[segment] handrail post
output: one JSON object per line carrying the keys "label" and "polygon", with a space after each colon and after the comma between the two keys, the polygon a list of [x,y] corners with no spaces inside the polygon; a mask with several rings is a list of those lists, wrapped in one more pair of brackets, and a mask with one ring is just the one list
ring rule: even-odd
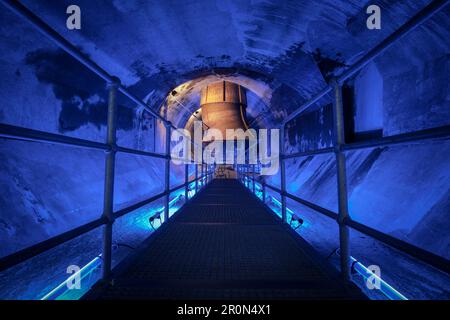
{"label": "handrail post", "polygon": [[345,154],[342,150],[342,147],[345,143],[344,120],[342,94],[342,86],[337,80],[333,80],[332,83],[334,96],[333,103],[334,136],[334,146],[335,150],[337,174],[338,204],[339,208],[338,215],[338,219],[340,243],[340,261],[342,277],[346,280],[350,280],[350,256],[349,233],[349,228],[345,225],[346,221],[349,217],[348,206],[347,181],[346,172],[346,161]]}
{"label": "handrail post", "polygon": [[204,164],[202,161],[200,169],[201,170],[200,175],[200,187],[203,188],[204,184],[203,180],[204,176]]}
{"label": "handrail post", "polygon": [[256,167],[254,163],[253,166],[253,171],[252,175],[253,181],[252,190],[255,195],[255,189],[256,191],[255,184],[255,167]]}
{"label": "handrail post", "polygon": [[286,204],[286,182],[285,161],[284,156],[285,152],[284,147],[285,126],[283,125],[281,126],[280,135],[280,154],[281,186],[281,215],[282,221],[287,223]]}
{"label": "handrail post", "polygon": [[264,181],[262,181],[262,199],[263,203],[266,203],[266,186]]}
{"label": "handrail post", "polygon": [[102,281],[108,281],[111,275],[112,257],[112,230],[114,219],[113,213],[115,166],[116,144],[117,105],[117,94],[120,84],[120,80],[117,78],[113,78],[111,82],[108,83],[108,104],[107,127],[107,133],[106,142],[110,148],[106,153],[105,162],[104,198],[103,205],[103,217],[105,218],[106,222],[103,229],[103,240],[102,263]]}
{"label": "handrail post", "polygon": [[195,163],[195,192],[197,195],[198,189],[198,163]]}
{"label": "handrail post", "polygon": [[185,202],[186,204],[189,198],[189,166],[186,162],[185,167]]}
{"label": "handrail post", "polygon": [[172,125],[168,120],[166,123],[165,121],[166,134],[165,153],[166,157],[165,164],[165,190],[166,196],[165,194],[164,211],[164,222],[167,222],[169,218],[169,213],[170,207],[169,209],[170,195],[170,164],[171,158],[170,153],[171,139],[171,129]]}

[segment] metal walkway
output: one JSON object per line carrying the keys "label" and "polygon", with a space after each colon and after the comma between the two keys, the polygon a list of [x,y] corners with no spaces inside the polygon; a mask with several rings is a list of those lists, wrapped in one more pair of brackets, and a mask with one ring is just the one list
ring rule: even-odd
{"label": "metal walkway", "polygon": [[288,226],[283,224],[268,208],[236,180],[214,180],[185,206],[179,210],[171,220],[159,228],[137,251],[134,255],[115,269],[113,285],[95,287],[86,295],[85,299],[340,299],[363,299],[363,295],[355,287],[344,285],[335,272],[315,254],[311,247]]}

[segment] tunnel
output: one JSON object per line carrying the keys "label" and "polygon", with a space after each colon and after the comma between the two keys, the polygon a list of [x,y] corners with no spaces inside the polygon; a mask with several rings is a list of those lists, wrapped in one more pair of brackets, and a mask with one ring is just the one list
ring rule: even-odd
{"label": "tunnel", "polygon": [[1,0],[0,173],[0,300],[230,299],[265,300],[277,299],[410,300],[450,300],[450,81],[450,6],[448,0],[300,1],[281,0],[107,1]]}

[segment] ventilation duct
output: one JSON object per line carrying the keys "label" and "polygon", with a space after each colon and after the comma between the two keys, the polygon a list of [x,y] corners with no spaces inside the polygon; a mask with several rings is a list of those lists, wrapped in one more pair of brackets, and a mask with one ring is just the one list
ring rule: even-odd
{"label": "ventilation duct", "polygon": [[208,127],[220,130],[225,140],[226,138],[226,129],[241,129],[245,131],[248,127],[245,120],[245,116],[247,103],[245,88],[237,84],[226,81],[222,81],[211,84],[202,89],[200,105],[202,114],[202,120]]}

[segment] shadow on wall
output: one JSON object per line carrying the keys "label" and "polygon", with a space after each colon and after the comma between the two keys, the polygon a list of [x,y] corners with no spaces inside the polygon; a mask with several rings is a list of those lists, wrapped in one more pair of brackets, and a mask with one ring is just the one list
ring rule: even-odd
{"label": "shadow on wall", "polygon": [[[27,54],[25,61],[26,65],[30,65],[34,68],[36,77],[40,82],[51,85],[55,97],[61,101],[61,111],[59,115],[59,128],[60,132],[73,131],[88,123],[92,123],[98,128],[106,125],[107,115],[107,99],[105,96],[106,89],[105,84],[99,77],[86,68],[80,65],[77,61],[61,50],[48,50],[40,49]],[[133,126],[134,111],[121,105],[119,99],[117,129],[131,130]]]}

